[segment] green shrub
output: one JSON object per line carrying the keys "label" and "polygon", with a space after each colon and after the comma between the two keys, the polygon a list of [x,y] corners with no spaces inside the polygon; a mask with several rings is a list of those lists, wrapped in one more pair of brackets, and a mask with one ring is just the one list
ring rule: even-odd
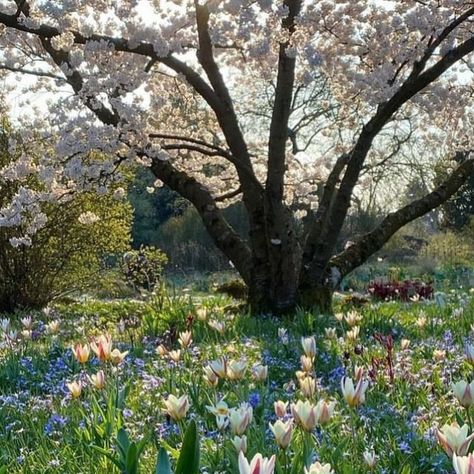
{"label": "green shrub", "polygon": [[[67,202],[53,202],[42,205],[42,211],[47,217],[46,225],[31,236],[31,245],[22,245],[15,249],[9,241],[14,237],[27,234],[26,224],[15,227],[0,227],[0,311],[12,311],[19,308],[41,308],[56,298],[94,286],[98,280],[104,267],[105,257],[125,252],[129,244],[132,213],[131,208],[127,203],[117,201],[111,196],[92,193],[77,194]],[[8,144],[13,133],[9,127],[8,122],[4,121],[0,131],[0,168],[7,167],[21,157],[21,152],[10,152]],[[23,184],[24,180],[0,181],[0,208],[4,207]],[[92,223],[80,223],[80,216],[86,213],[92,213],[99,219]],[[41,189],[41,184],[34,174],[26,178],[30,187]]]}
{"label": "green shrub", "polygon": [[160,284],[164,266],[167,262],[167,257],[162,251],[153,247],[142,246],[137,250],[132,250],[124,254],[122,261],[122,272],[127,282],[137,291],[143,290],[152,291]]}

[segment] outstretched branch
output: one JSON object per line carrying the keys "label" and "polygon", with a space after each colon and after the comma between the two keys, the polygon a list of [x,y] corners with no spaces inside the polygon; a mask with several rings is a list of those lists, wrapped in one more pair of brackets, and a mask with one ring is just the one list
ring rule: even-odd
{"label": "outstretched branch", "polygon": [[445,202],[460,189],[474,172],[474,157],[467,159],[438,187],[430,193],[389,215],[371,232],[362,237],[359,241],[331,259],[328,266],[331,276],[337,275],[337,279],[331,283],[337,285],[343,277],[360,265],[381,248],[397,231],[410,222],[422,216]]}
{"label": "outstretched branch", "polygon": [[32,75],[38,77],[43,77],[53,79],[62,82],[66,82],[65,78],[56,74],[45,71],[39,71],[31,69],[27,69],[22,67],[17,67],[9,66],[4,64],[0,64],[0,70],[5,70],[11,72],[15,72],[28,75]]}
{"label": "outstretched branch", "polygon": [[[373,141],[382,129],[403,106],[418,93],[434,82],[454,64],[474,51],[474,35],[448,52],[435,63],[423,72],[418,72],[410,75],[395,93],[387,102],[380,104],[375,114],[364,126],[355,145],[350,154],[350,159],[336,196],[334,204],[330,209],[329,216],[324,218],[330,223],[327,230],[319,235],[317,242],[309,240],[307,243],[306,254],[311,244],[313,253],[309,271],[310,280],[315,281],[322,278],[336,243],[335,237],[339,234],[350,206],[352,193],[358,181],[365,160],[371,148]],[[474,13],[470,13],[464,21],[468,20]]]}
{"label": "outstretched branch", "polygon": [[230,259],[245,282],[249,285],[251,280],[251,252],[248,246],[222,215],[222,211],[217,207],[216,202],[207,188],[182,171],[177,170],[170,162],[154,159],[151,166],[151,170],[155,176],[165,183],[168,187],[177,192],[192,203],[200,214],[204,225],[218,248]]}

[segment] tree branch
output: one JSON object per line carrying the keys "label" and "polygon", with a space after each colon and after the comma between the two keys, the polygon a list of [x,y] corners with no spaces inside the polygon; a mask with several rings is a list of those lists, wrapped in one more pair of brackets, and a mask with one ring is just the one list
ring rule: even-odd
{"label": "tree branch", "polygon": [[436,80],[455,63],[474,51],[474,36],[451,50],[432,66],[422,73],[415,76],[411,75],[400,87],[390,100],[379,105],[376,113],[364,126],[355,145],[350,154],[350,159],[327,221],[331,223],[325,233],[321,233],[317,242],[308,242],[314,249],[313,257],[310,270],[311,280],[317,280],[323,277],[326,266],[330,258],[336,242],[335,236],[339,234],[350,206],[352,193],[357,182],[365,160],[375,138],[382,129],[391,119],[396,112],[414,96]]}
{"label": "tree branch", "polygon": [[230,259],[246,283],[250,285],[251,275],[251,252],[248,246],[227,221],[223,216],[221,210],[217,207],[216,202],[207,188],[185,173],[174,168],[170,162],[153,159],[151,170],[155,176],[172,189],[188,200],[195,206],[201,217],[204,225],[214,241],[217,247]]}
{"label": "tree branch", "polygon": [[266,187],[267,200],[281,204],[283,199],[284,185],[284,179],[286,156],[286,145],[288,138],[288,133],[289,129],[288,125],[291,112],[295,75],[296,57],[287,53],[290,46],[291,36],[294,32],[296,28],[295,20],[299,13],[301,8],[301,0],[285,0],[284,4],[289,9],[289,13],[287,17],[282,20],[282,28],[288,32],[289,38],[286,42],[280,44],[279,49],[278,74],[270,128],[268,151],[268,165]]}
{"label": "tree branch", "polygon": [[339,281],[333,283],[338,284],[342,278],[364,262],[373,254],[382,248],[385,243],[401,228],[408,223],[422,216],[446,201],[460,189],[474,172],[474,158],[469,158],[464,161],[458,167],[443,183],[430,193],[400,209],[390,214],[371,232],[362,237],[359,241],[331,259],[328,266],[329,270],[336,268],[337,272],[332,271],[332,276],[337,273]]}
{"label": "tree branch", "polygon": [[63,82],[67,82],[65,78],[55,74],[44,71],[39,71],[21,68],[22,67],[14,67],[0,64],[0,70],[6,70],[11,72],[15,72],[29,75],[33,75],[39,77],[44,77],[53,79],[59,81]]}

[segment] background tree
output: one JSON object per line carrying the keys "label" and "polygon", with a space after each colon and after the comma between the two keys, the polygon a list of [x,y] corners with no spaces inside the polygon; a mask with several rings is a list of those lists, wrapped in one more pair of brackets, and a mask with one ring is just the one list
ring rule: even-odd
{"label": "background tree", "polygon": [[[350,1],[225,1],[143,2],[71,1],[60,5],[19,0],[7,2],[0,12],[0,21],[5,27],[2,41],[5,71],[38,77],[35,86],[57,91],[69,87],[75,95],[56,95],[46,124],[36,123],[36,127],[53,131],[60,160],[45,160],[43,166],[54,171],[63,187],[73,179],[83,187],[103,190],[118,177],[118,168],[138,163],[149,167],[154,176],[193,204],[216,245],[233,263],[248,286],[250,301],[256,310],[292,311],[296,304],[329,306],[331,294],[342,278],[378,250],[401,227],[443,203],[461,187],[473,172],[472,117],[468,112],[472,95],[473,7],[471,2],[446,0]],[[388,215],[367,234],[338,253],[338,239],[367,165],[388,169],[397,157],[414,143],[430,155],[434,149],[449,157],[461,152],[465,159],[431,192],[396,210],[396,201]],[[222,208],[240,199],[247,213],[249,237],[239,235],[222,213]],[[19,196],[12,200],[24,219],[31,215],[32,199]],[[257,111],[267,90],[270,112],[249,122],[249,109]],[[326,81],[326,93],[308,102],[315,79]],[[95,163],[83,160],[94,149],[116,158]],[[301,148],[297,123],[303,123],[311,146]],[[14,222],[11,206],[3,209],[4,225]],[[302,231],[297,217],[306,212]]]}

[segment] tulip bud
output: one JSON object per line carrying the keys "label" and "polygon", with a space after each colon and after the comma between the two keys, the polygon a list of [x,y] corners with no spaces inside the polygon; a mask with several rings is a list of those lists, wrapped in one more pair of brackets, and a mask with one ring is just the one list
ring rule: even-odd
{"label": "tulip bud", "polygon": [[356,381],[357,382],[363,378],[365,370],[364,371],[364,367],[360,367],[356,365],[354,368],[354,377]]}
{"label": "tulip bud", "polygon": [[442,350],[434,350],[433,353],[433,359],[438,362],[444,360],[446,357],[446,351]]}
{"label": "tulip bud", "polygon": [[71,394],[72,398],[79,398],[81,394],[82,390],[82,386],[81,382],[78,382],[74,381],[70,383],[68,383],[66,384]]}
{"label": "tulip bud", "polygon": [[303,355],[300,357],[300,361],[302,369],[305,372],[311,372],[313,368],[313,360],[312,358],[305,355]]}
{"label": "tulip bud", "polygon": [[300,389],[304,397],[308,398],[312,398],[314,395],[316,390],[316,386],[315,379],[309,376],[302,378],[299,379]]}
{"label": "tulip bud", "polygon": [[328,403],[324,400],[320,400],[317,404],[315,408],[316,422],[321,425],[325,424],[330,421],[334,413],[336,402],[332,401]]}
{"label": "tulip bud", "polygon": [[213,387],[217,386],[218,382],[218,377],[213,371],[212,369],[209,365],[204,367],[204,379],[207,385],[211,387]]}
{"label": "tulip bud", "polygon": [[472,365],[474,365],[474,346],[467,344],[465,348],[465,357],[468,362]]}
{"label": "tulip bud", "polygon": [[468,408],[473,405],[474,401],[474,381],[469,384],[465,381],[458,381],[457,383],[452,385],[453,392],[455,396],[459,402],[463,407]]}
{"label": "tulip bud", "polygon": [[276,416],[280,418],[284,418],[287,414],[288,402],[284,402],[280,400],[275,402],[274,403],[274,409]]}
{"label": "tulip bud", "polygon": [[229,412],[230,425],[231,431],[234,435],[242,436],[248,426],[251,422],[253,418],[253,410],[251,406],[246,403],[242,403],[239,408],[235,409],[231,409]]}
{"label": "tulip bud", "polygon": [[164,356],[169,353],[168,352],[168,351],[164,345],[161,344],[157,346],[156,350],[155,350],[157,354],[163,357]]}
{"label": "tulip bud", "polygon": [[267,379],[268,373],[268,367],[261,364],[257,364],[252,368],[252,372],[253,378],[257,381],[264,381]]}
{"label": "tulip bud", "polygon": [[240,437],[238,436],[234,436],[233,440],[232,438],[232,443],[237,453],[243,452],[245,454],[247,451],[247,439],[246,435],[244,435]]}
{"label": "tulip bud", "polygon": [[404,350],[408,350],[409,347],[411,343],[412,342],[408,339],[402,339],[401,342],[401,349]]}
{"label": "tulip bud", "polygon": [[316,354],[316,343],[315,339],[312,335],[311,337],[305,337],[301,338],[301,342],[305,355],[309,357],[310,358],[314,359],[314,358]]}
{"label": "tulip bud", "polygon": [[199,308],[196,312],[197,317],[199,321],[204,322],[206,321],[207,317],[207,309],[205,308]]}
{"label": "tulip bud", "polygon": [[334,474],[334,470],[332,468],[330,464],[324,464],[324,465],[318,462],[312,464],[309,468],[304,467],[304,474]]}
{"label": "tulip bud", "polygon": [[226,416],[217,416],[216,418],[216,422],[218,430],[222,432],[229,424],[229,418]]}
{"label": "tulip bud", "polygon": [[288,447],[291,441],[293,428],[292,422],[291,420],[286,422],[280,421],[282,420],[277,420],[273,425],[269,424],[270,428],[274,434],[276,442],[279,447],[284,450]]}

